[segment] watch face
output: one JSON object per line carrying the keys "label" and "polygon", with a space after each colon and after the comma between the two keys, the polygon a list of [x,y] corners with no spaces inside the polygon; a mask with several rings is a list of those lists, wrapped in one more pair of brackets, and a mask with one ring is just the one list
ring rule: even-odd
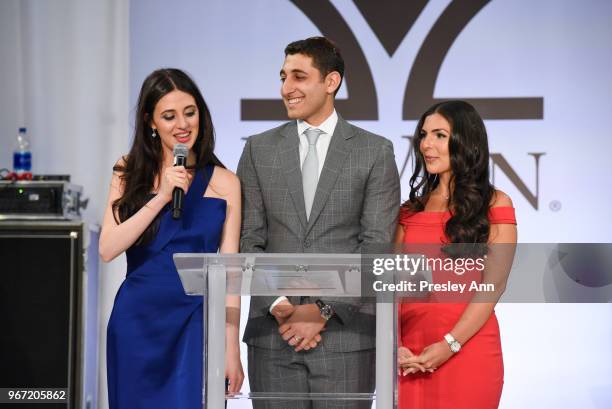
{"label": "watch face", "polygon": [[455,341],[450,344],[450,348],[453,353],[458,353],[461,348],[459,342]]}
{"label": "watch face", "polygon": [[326,319],[327,320],[329,320],[333,314],[331,306],[327,305],[324,305],[320,310],[322,317]]}

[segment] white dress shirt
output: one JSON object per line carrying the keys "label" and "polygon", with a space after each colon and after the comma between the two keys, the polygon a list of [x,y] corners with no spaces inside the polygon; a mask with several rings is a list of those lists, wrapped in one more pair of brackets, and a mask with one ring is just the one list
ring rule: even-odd
{"label": "white dress shirt", "polygon": [[297,127],[299,139],[299,146],[300,168],[303,166],[308,150],[308,141],[304,132],[311,127],[322,131],[318,138],[315,146],[317,153],[319,167],[318,172],[318,176],[320,177],[330,143],[333,134],[338,121],[338,116],[334,108],[334,110],[330,116],[318,126],[309,125],[305,120],[297,120]]}

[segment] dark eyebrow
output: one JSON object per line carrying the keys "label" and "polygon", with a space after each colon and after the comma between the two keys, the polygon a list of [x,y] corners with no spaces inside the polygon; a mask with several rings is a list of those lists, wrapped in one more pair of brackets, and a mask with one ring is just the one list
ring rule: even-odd
{"label": "dark eyebrow", "polygon": [[[305,71],[298,69],[294,69],[290,71],[293,73],[298,73],[306,75],[308,75],[309,74]],[[286,73],[284,69],[283,68],[280,72],[280,76],[286,75]]]}
{"label": "dark eyebrow", "polygon": [[449,133],[451,132],[447,130],[442,128],[437,128],[439,129],[434,129],[431,131],[432,133],[435,132],[443,131],[447,133]]}
{"label": "dark eyebrow", "polygon": [[[162,111],[160,115],[162,115],[166,113],[173,113],[176,111],[173,109],[167,109],[169,110]],[[197,106],[192,104],[187,106],[182,110],[186,110],[192,108],[196,108],[197,110]]]}

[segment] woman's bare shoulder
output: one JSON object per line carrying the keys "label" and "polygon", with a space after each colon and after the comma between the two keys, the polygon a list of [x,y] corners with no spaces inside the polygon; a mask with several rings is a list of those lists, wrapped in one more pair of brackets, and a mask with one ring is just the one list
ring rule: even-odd
{"label": "woman's bare shoulder", "polygon": [[211,194],[218,197],[225,198],[232,196],[240,192],[240,182],[238,176],[230,170],[216,165],[210,182]]}
{"label": "woman's bare shoulder", "polygon": [[491,208],[498,207],[513,207],[513,203],[510,197],[504,192],[500,190],[495,190],[495,191],[491,200],[490,206]]}

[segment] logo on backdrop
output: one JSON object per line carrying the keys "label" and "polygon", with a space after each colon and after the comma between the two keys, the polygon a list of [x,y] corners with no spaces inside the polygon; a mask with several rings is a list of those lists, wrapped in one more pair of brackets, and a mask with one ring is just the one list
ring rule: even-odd
{"label": "logo on backdrop", "polygon": [[[461,32],[490,0],[465,0],[451,2],[434,23],[419,50],[410,71],[404,94],[402,113],[402,120],[418,120],[422,112],[435,103],[445,99],[433,97],[437,78],[446,55]],[[346,120],[378,120],[378,105],[376,89],[367,59],[357,39],[344,19],[329,0],[292,0],[293,4],[298,8],[315,24],[322,34],[340,44],[346,64],[350,69],[350,76],[345,83],[348,99],[336,99],[336,107]],[[408,2],[399,2],[395,0],[353,0],[355,4],[391,58],[427,4],[428,0],[415,0]],[[474,98],[466,96],[461,98],[473,104],[484,119],[526,120],[543,119],[543,97],[506,97]],[[528,152],[533,159],[535,174],[535,192],[530,190],[501,153],[491,153],[493,184],[497,168],[504,173],[534,209],[538,210],[539,194],[539,172],[540,158],[545,152]],[[281,99],[241,99],[241,120],[286,120],[286,112]],[[405,173],[412,154],[410,147],[401,166],[401,177]]]}

